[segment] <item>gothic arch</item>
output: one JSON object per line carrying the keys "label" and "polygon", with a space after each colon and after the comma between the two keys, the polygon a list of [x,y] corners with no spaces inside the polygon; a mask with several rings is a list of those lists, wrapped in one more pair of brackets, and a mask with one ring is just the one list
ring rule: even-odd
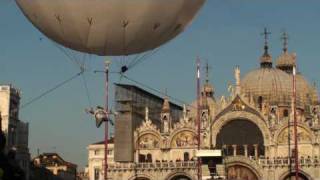
{"label": "gothic arch", "polygon": [[222,128],[223,126],[232,121],[241,119],[242,120],[247,120],[255,124],[260,130],[262,134],[264,142],[264,145],[267,146],[271,144],[271,134],[265,121],[255,114],[244,111],[231,111],[233,112],[229,112],[219,117],[218,119],[214,120],[212,124],[211,123],[212,137],[212,145],[215,146],[216,146],[216,142],[217,136]]}
{"label": "gothic arch", "polygon": [[[288,124],[286,122],[285,124],[281,124],[283,125],[278,129],[276,131],[274,134],[274,138],[273,141],[274,141],[276,145],[278,145],[278,141],[280,137],[279,137],[283,131],[284,131],[288,128]],[[299,127],[306,131],[308,134],[309,135],[311,136],[311,142],[313,145],[316,141],[316,138],[313,133],[308,126],[302,123],[298,123],[298,127]]]}
{"label": "gothic arch", "polygon": [[187,173],[185,172],[173,172],[169,174],[165,179],[166,180],[173,180],[173,178],[180,176],[184,176],[190,179],[190,180],[194,180],[197,178],[193,177]]}
{"label": "gothic arch", "polygon": [[197,133],[194,129],[188,128],[181,128],[181,129],[174,131],[171,135],[169,139],[171,149],[172,148],[177,148],[173,146],[174,142],[179,134],[185,133],[192,134],[192,136],[196,136],[197,134]]}

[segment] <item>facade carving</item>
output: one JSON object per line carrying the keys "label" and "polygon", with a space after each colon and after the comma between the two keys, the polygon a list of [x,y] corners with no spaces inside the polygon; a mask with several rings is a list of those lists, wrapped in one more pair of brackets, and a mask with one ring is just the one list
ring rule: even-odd
{"label": "facade carving", "polygon": [[[204,83],[201,93],[201,124],[200,143],[201,149],[222,149],[225,156],[224,162],[227,176],[232,179],[255,180],[286,180],[293,172],[295,162],[291,158],[294,147],[292,101],[292,78],[291,69],[295,64],[295,60],[285,59],[294,57],[283,54],[278,58],[276,68],[272,64],[272,58],[268,51],[268,47],[265,47],[265,52],[261,59],[261,67],[248,73],[241,78],[239,66],[234,70],[235,84],[228,87],[230,96],[223,96],[216,101],[213,87],[208,80]],[[121,163],[116,162],[108,167],[113,179],[138,179],[138,177],[151,180],[173,180],[181,178],[196,180],[197,170],[197,164],[195,156],[198,143],[197,137],[196,112],[196,102],[183,106],[180,119],[171,119],[169,98],[166,98],[160,113],[161,125],[153,124],[146,109],[145,120],[134,132],[134,137],[136,144],[134,152],[135,162]],[[297,106],[299,162],[301,179],[320,180],[320,175],[318,171],[320,164],[320,109],[317,91],[299,74],[297,81]]]}

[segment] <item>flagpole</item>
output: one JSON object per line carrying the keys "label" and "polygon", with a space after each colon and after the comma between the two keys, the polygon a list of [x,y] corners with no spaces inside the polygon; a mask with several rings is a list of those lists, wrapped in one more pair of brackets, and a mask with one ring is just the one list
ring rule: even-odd
{"label": "flagpole", "polygon": [[[198,148],[197,146],[198,152],[200,149],[201,140],[200,131],[201,126],[200,117],[200,58],[197,58],[197,118],[196,122],[197,120],[198,132]],[[202,179],[201,170],[201,160],[198,156],[198,180],[200,180]]]}
{"label": "flagpole", "polygon": [[294,153],[295,159],[295,179],[298,180],[299,176],[299,167],[298,150],[298,143],[297,130],[297,126],[296,109],[296,77],[296,68],[294,65],[293,70],[293,107],[294,125],[294,145],[295,149]]}

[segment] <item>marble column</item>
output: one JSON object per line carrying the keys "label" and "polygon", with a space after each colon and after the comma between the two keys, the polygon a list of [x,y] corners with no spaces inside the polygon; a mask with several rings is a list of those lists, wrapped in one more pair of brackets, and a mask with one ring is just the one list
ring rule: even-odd
{"label": "marble column", "polygon": [[236,156],[237,154],[237,145],[232,145],[233,149],[233,156]]}
{"label": "marble column", "polygon": [[258,144],[254,144],[253,147],[254,145],[254,155],[257,160],[259,156],[258,153]]}
{"label": "marble column", "polygon": [[248,145],[243,145],[244,149],[244,156],[247,157],[248,157]]}

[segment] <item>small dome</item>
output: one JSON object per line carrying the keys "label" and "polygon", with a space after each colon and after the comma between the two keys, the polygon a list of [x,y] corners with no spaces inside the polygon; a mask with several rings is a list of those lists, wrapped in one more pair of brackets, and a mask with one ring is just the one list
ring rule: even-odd
{"label": "small dome", "polygon": [[296,65],[296,54],[294,53],[289,54],[288,52],[285,52],[283,53],[278,57],[276,65],[277,68],[282,69],[291,68]]}
{"label": "small dome", "polygon": [[203,86],[201,91],[203,95],[205,95],[211,97],[214,95],[214,89],[213,85],[212,85],[209,83],[205,83],[204,86]]}

